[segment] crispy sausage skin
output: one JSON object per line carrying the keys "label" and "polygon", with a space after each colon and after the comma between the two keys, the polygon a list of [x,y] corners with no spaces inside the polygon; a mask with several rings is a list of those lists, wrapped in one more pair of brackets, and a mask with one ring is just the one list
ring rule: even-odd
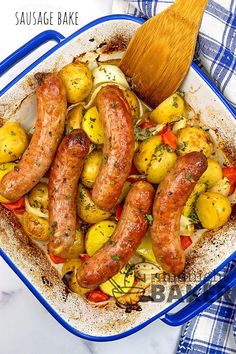
{"label": "crispy sausage skin", "polygon": [[114,207],[121,193],[124,183],[129,175],[134,151],[134,143],[133,126],[130,108],[122,92],[117,86],[110,85],[101,89],[97,96],[97,104],[105,134],[105,141],[103,149],[103,160],[101,168],[94,185],[92,193],[92,199],[97,206],[105,210],[109,210]]}
{"label": "crispy sausage skin", "polygon": [[75,238],[76,224],[76,200],[78,179],[79,179],[82,169],[84,159],[89,150],[89,140],[86,134],[82,129],[73,131],[64,137],[58,149],[57,154],[51,169],[49,179],[49,223],[51,231],[51,239],[49,243],[49,252],[53,254],[63,256],[63,252],[67,250],[73,243]]}
{"label": "crispy sausage skin", "polygon": [[151,228],[151,236],[153,251],[157,260],[164,270],[164,271],[178,275],[182,272],[185,266],[185,256],[181,246],[179,233],[181,212],[184,206],[199,179],[207,168],[207,158],[200,152],[192,152],[179,158],[173,168],[158,187],[153,207],[153,224]]}
{"label": "crispy sausage skin", "polygon": [[82,286],[88,288],[93,288],[104,282],[119,272],[132,256],[139,245],[148,227],[148,223],[145,217],[150,211],[155,192],[151,184],[147,182],[143,181],[134,184],[127,196],[122,214],[117,226],[110,240],[87,261],[83,265],[78,271],[77,276],[78,283]]}
{"label": "crispy sausage skin", "polygon": [[0,194],[6,198],[12,201],[18,200],[22,196],[34,187],[49,168],[53,160],[54,156],[63,134],[67,108],[66,92],[62,82],[55,74],[47,73],[39,73],[35,75],[38,82],[38,86],[36,91],[37,101],[37,118],[35,130],[29,145],[16,168],[5,175],[0,183]]}

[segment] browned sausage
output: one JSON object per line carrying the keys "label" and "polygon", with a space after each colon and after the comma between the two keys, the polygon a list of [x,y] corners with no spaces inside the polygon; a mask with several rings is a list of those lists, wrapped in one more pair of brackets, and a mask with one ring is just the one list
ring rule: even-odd
{"label": "browned sausage", "polygon": [[148,224],[145,216],[150,212],[155,192],[151,184],[141,180],[133,185],[127,196],[122,214],[117,226],[110,240],[90,258],[84,264],[81,269],[78,270],[77,277],[78,282],[82,287],[93,288],[104,282],[119,272],[132,256],[139,245],[148,228]]}
{"label": "browned sausage", "polygon": [[99,91],[97,98],[97,104],[105,134],[105,141],[103,149],[103,160],[101,168],[94,185],[92,193],[92,199],[97,206],[105,210],[109,210],[114,207],[121,193],[124,184],[129,174],[131,166],[134,149],[134,145],[133,126],[130,108],[121,90],[115,86],[106,86]]}
{"label": "browned sausage", "polygon": [[53,254],[63,256],[63,253],[74,243],[76,228],[76,201],[78,178],[79,180],[83,165],[83,161],[89,150],[89,140],[85,132],[81,130],[75,130],[64,137],[58,149],[57,154],[51,169],[49,179],[49,222],[52,236],[49,245],[49,252]]}
{"label": "browned sausage", "polygon": [[35,130],[29,145],[16,168],[5,175],[0,183],[0,194],[6,198],[12,201],[18,200],[22,196],[34,187],[49,168],[52,162],[58,145],[63,135],[67,106],[65,89],[60,79],[55,74],[45,73],[35,75],[38,82],[38,86],[36,91],[37,101],[37,118]]}
{"label": "browned sausage", "polygon": [[185,257],[184,252],[181,246],[179,233],[181,212],[186,202],[194,188],[196,183],[207,168],[207,158],[200,152],[192,152],[179,158],[173,168],[158,187],[153,207],[153,224],[151,228],[151,236],[153,251],[157,260],[165,271],[177,275],[181,273],[185,266]]}

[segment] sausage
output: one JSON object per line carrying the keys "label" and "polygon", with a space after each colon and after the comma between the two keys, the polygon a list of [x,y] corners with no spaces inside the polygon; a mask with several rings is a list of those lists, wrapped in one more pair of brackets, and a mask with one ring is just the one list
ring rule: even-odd
{"label": "sausage", "polygon": [[153,206],[153,224],[150,231],[153,250],[155,257],[158,262],[166,272],[178,275],[182,272],[185,266],[185,255],[181,246],[179,233],[180,225],[180,219],[183,208],[194,188],[198,180],[207,168],[207,158],[200,152],[192,152],[179,158],[176,162],[173,168],[158,187]]}
{"label": "sausage", "polygon": [[97,104],[105,134],[105,141],[103,149],[103,161],[98,175],[95,181],[92,193],[92,198],[95,204],[102,209],[107,210],[111,210],[115,205],[121,193],[124,183],[129,175],[131,167],[134,150],[134,138],[132,118],[130,108],[122,92],[117,86],[110,85],[101,89],[97,96]]}
{"label": "sausage", "polygon": [[22,196],[32,189],[44,175],[49,168],[53,160],[54,156],[63,134],[67,109],[66,92],[63,83],[55,74],[47,73],[39,73],[35,75],[38,82],[38,86],[36,91],[37,103],[37,118],[35,130],[29,145],[22,157],[16,168],[5,175],[0,183],[0,194],[6,198],[12,201],[18,200]]}
{"label": "sausage", "polygon": [[48,191],[49,193],[49,222],[51,233],[51,239],[48,246],[49,252],[55,255],[63,256],[63,254],[73,243],[75,239],[76,225],[76,200],[78,179],[79,179],[82,169],[84,159],[89,150],[89,139],[83,130],[79,129],[73,131],[64,137],[58,149],[57,154],[50,171]]}
{"label": "sausage", "polygon": [[113,276],[118,273],[129,260],[135,252],[148,228],[148,223],[146,219],[146,216],[150,211],[155,192],[151,184],[141,180],[133,185],[127,196],[122,214],[117,226],[112,236],[108,242],[90,258],[87,260],[77,272],[77,280],[80,285],[87,288],[93,288],[106,281]]}

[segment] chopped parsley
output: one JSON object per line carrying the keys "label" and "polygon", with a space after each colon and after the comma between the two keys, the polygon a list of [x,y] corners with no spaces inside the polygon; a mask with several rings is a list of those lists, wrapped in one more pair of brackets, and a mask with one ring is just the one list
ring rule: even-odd
{"label": "chopped parsley", "polygon": [[173,96],[173,101],[172,106],[176,108],[178,108],[178,104],[177,100],[178,100],[177,96]]}
{"label": "chopped parsley", "polygon": [[54,221],[51,226],[52,232],[52,234],[54,234],[57,226],[57,223],[58,222]]}
{"label": "chopped parsley", "polygon": [[152,226],[153,222],[153,216],[150,214],[146,214],[145,217],[146,222],[147,221],[149,226]]}
{"label": "chopped parsley", "polygon": [[115,254],[111,256],[111,259],[114,261],[119,261],[120,260],[120,256],[117,254]]}
{"label": "chopped parsley", "polygon": [[108,243],[113,246],[117,245],[116,244],[115,240],[114,242],[111,238],[109,238]]}
{"label": "chopped parsley", "polygon": [[194,182],[194,181],[193,177],[191,173],[188,173],[186,177],[190,182]]}

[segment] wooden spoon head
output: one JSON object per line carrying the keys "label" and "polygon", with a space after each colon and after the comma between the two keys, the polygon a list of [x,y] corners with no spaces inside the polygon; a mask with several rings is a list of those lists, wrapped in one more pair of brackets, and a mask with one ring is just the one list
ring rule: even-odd
{"label": "wooden spoon head", "polygon": [[[134,86],[134,91],[146,102],[151,106],[155,107],[178,89],[187,74],[193,58],[200,21],[207,2],[206,0],[181,0],[160,14],[150,19],[140,27],[131,41],[119,66],[125,74],[132,79]],[[201,4],[198,10],[193,11],[191,6],[186,5],[193,1],[198,9],[199,1]],[[183,11],[183,3],[185,3],[184,13]],[[182,1],[182,7],[179,6]]]}

